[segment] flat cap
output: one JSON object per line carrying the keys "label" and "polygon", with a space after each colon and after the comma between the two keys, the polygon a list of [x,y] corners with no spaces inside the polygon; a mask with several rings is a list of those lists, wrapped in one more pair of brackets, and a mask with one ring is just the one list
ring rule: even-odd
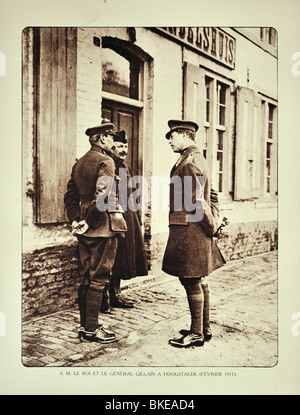
{"label": "flat cap", "polygon": [[125,144],[128,143],[128,142],[125,130],[121,130],[121,131],[116,132],[114,137],[114,141],[117,142],[121,142]]}
{"label": "flat cap", "polygon": [[91,136],[96,135],[101,133],[101,134],[105,133],[104,134],[109,132],[114,133],[114,124],[110,122],[105,122],[109,120],[103,120],[106,121],[101,123],[103,124],[94,127],[88,128],[85,132],[86,135]]}
{"label": "flat cap", "polygon": [[168,123],[168,125],[170,129],[167,133],[166,136],[167,139],[169,139],[172,132],[180,130],[183,130],[195,132],[197,131],[199,127],[198,124],[193,121],[187,120],[169,120]]}

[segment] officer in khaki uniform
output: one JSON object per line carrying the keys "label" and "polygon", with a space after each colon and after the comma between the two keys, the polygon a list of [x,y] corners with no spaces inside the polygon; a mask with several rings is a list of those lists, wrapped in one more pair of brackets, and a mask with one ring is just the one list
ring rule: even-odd
{"label": "officer in khaki uniform", "polygon": [[117,250],[118,238],[124,236],[127,229],[123,211],[118,202],[117,187],[115,177],[115,164],[110,154],[114,148],[114,125],[104,121],[101,125],[86,130],[91,146],[90,150],[74,164],[72,171],[71,178],[68,183],[64,201],[68,216],[73,229],[73,234],[77,236],[79,246],[80,270],[82,281],[79,290],[79,301],[80,321],[79,338],[102,343],[108,343],[116,341],[116,335],[98,322],[99,309],[105,288],[109,283]]}
{"label": "officer in khaki uniform", "polygon": [[173,151],[181,155],[171,171],[169,229],[169,236],[164,255],[162,268],[164,272],[178,277],[185,288],[190,309],[191,317],[191,325],[190,330],[181,330],[182,337],[178,339],[170,339],[169,344],[175,347],[203,346],[204,342],[210,340],[212,336],[209,320],[209,290],[204,278],[216,269],[223,265],[225,261],[213,237],[219,226],[217,215],[214,215],[211,204],[212,196],[216,198],[216,194],[211,188],[211,180],[206,160],[195,143],[195,136],[198,126],[195,122],[185,120],[170,120],[168,124],[170,129],[166,135]]}

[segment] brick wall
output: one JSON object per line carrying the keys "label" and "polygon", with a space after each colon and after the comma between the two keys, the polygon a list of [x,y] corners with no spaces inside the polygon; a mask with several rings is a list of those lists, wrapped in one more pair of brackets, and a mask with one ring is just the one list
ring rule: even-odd
{"label": "brick wall", "polygon": [[228,234],[220,238],[218,244],[219,247],[224,254],[226,260],[230,261],[256,255],[265,252],[271,251],[277,249],[277,221],[267,221],[265,222],[252,222],[246,223],[230,224],[227,226]]}
{"label": "brick wall", "polygon": [[77,292],[79,283],[78,268],[78,252],[77,243],[73,244],[66,244],[34,251],[23,255],[23,288],[22,292],[23,312],[24,321],[30,317],[43,315],[55,312],[73,305],[77,298]]}
{"label": "brick wall", "polygon": [[[73,306],[77,298],[77,292],[80,281],[78,274],[78,254],[77,243],[66,243],[55,247],[51,247],[24,254],[23,259],[23,319],[48,314]],[[255,255],[277,249],[277,221],[268,221],[234,224],[228,225],[228,235],[219,240],[219,246],[227,261]],[[150,273],[154,274],[160,272],[162,259],[168,235],[167,233],[153,235],[150,239],[146,239],[145,243],[148,253],[148,257],[151,268]]]}

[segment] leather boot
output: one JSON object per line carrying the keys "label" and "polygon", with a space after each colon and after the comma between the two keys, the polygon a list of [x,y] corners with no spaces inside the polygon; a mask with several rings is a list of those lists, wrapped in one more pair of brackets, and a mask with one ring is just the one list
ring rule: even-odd
{"label": "leather boot", "polygon": [[110,283],[110,303],[112,307],[123,308],[133,308],[134,306],[133,302],[130,301],[126,299],[121,295],[120,282],[120,278],[116,278],[112,277]]}
{"label": "leather boot", "polygon": [[103,292],[103,295],[100,307],[100,312],[107,314],[111,314],[110,303],[110,299],[109,288],[106,284],[106,286]]}
{"label": "leather boot", "polygon": [[81,340],[87,340],[85,341],[95,342],[103,344],[108,344],[116,341],[117,339],[115,333],[103,327],[103,325],[99,325],[99,326],[95,331],[91,331],[91,332],[85,330],[81,331]]}
{"label": "leather boot", "polygon": [[171,339],[169,340],[169,344],[174,347],[183,348],[196,347],[200,347],[204,345],[204,338],[203,334],[198,334],[190,333],[186,335],[185,335],[178,339]]}

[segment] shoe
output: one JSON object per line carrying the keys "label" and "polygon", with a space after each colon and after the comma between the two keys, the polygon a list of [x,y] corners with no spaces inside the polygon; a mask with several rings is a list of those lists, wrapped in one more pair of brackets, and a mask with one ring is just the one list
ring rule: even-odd
{"label": "shoe", "polygon": [[113,299],[111,299],[110,304],[112,307],[123,308],[133,308],[134,306],[135,305],[131,302],[127,300],[120,296],[118,296]]}
{"label": "shoe", "polygon": [[[204,336],[204,340],[208,342],[209,341],[211,340],[212,336],[212,332],[210,327],[205,327],[203,331]],[[182,329],[178,332],[184,336],[186,336],[192,332],[190,330]]]}
{"label": "shoe", "polygon": [[83,332],[85,331],[84,327],[80,326],[82,327],[79,327],[78,332],[78,338],[81,340]]}
{"label": "shoe", "polygon": [[212,332],[210,327],[209,326],[205,328],[204,329],[204,338],[206,342],[207,340],[207,342],[211,340],[212,336]]}
{"label": "shoe", "polygon": [[186,329],[181,329],[179,332],[181,335],[186,336],[191,333],[191,331]]}
{"label": "shoe", "polygon": [[169,340],[169,344],[174,347],[183,348],[196,347],[200,347],[204,345],[204,338],[203,334],[196,334],[190,333],[178,339],[171,339]]}
{"label": "shoe", "polygon": [[104,306],[105,305],[101,305],[100,310],[101,313],[106,314],[112,314],[111,311],[110,307],[106,305]]}
{"label": "shoe", "polygon": [[115,333],[110,331],[109,330],[104,328],[102,324],[94,331],[90,332],[85,330],[81,330],[80,333],[80,338],[82,342],[84,340],[83,339],[87,341],[96,342],[104,344],[106,344],[114,342],[117,340]]}

